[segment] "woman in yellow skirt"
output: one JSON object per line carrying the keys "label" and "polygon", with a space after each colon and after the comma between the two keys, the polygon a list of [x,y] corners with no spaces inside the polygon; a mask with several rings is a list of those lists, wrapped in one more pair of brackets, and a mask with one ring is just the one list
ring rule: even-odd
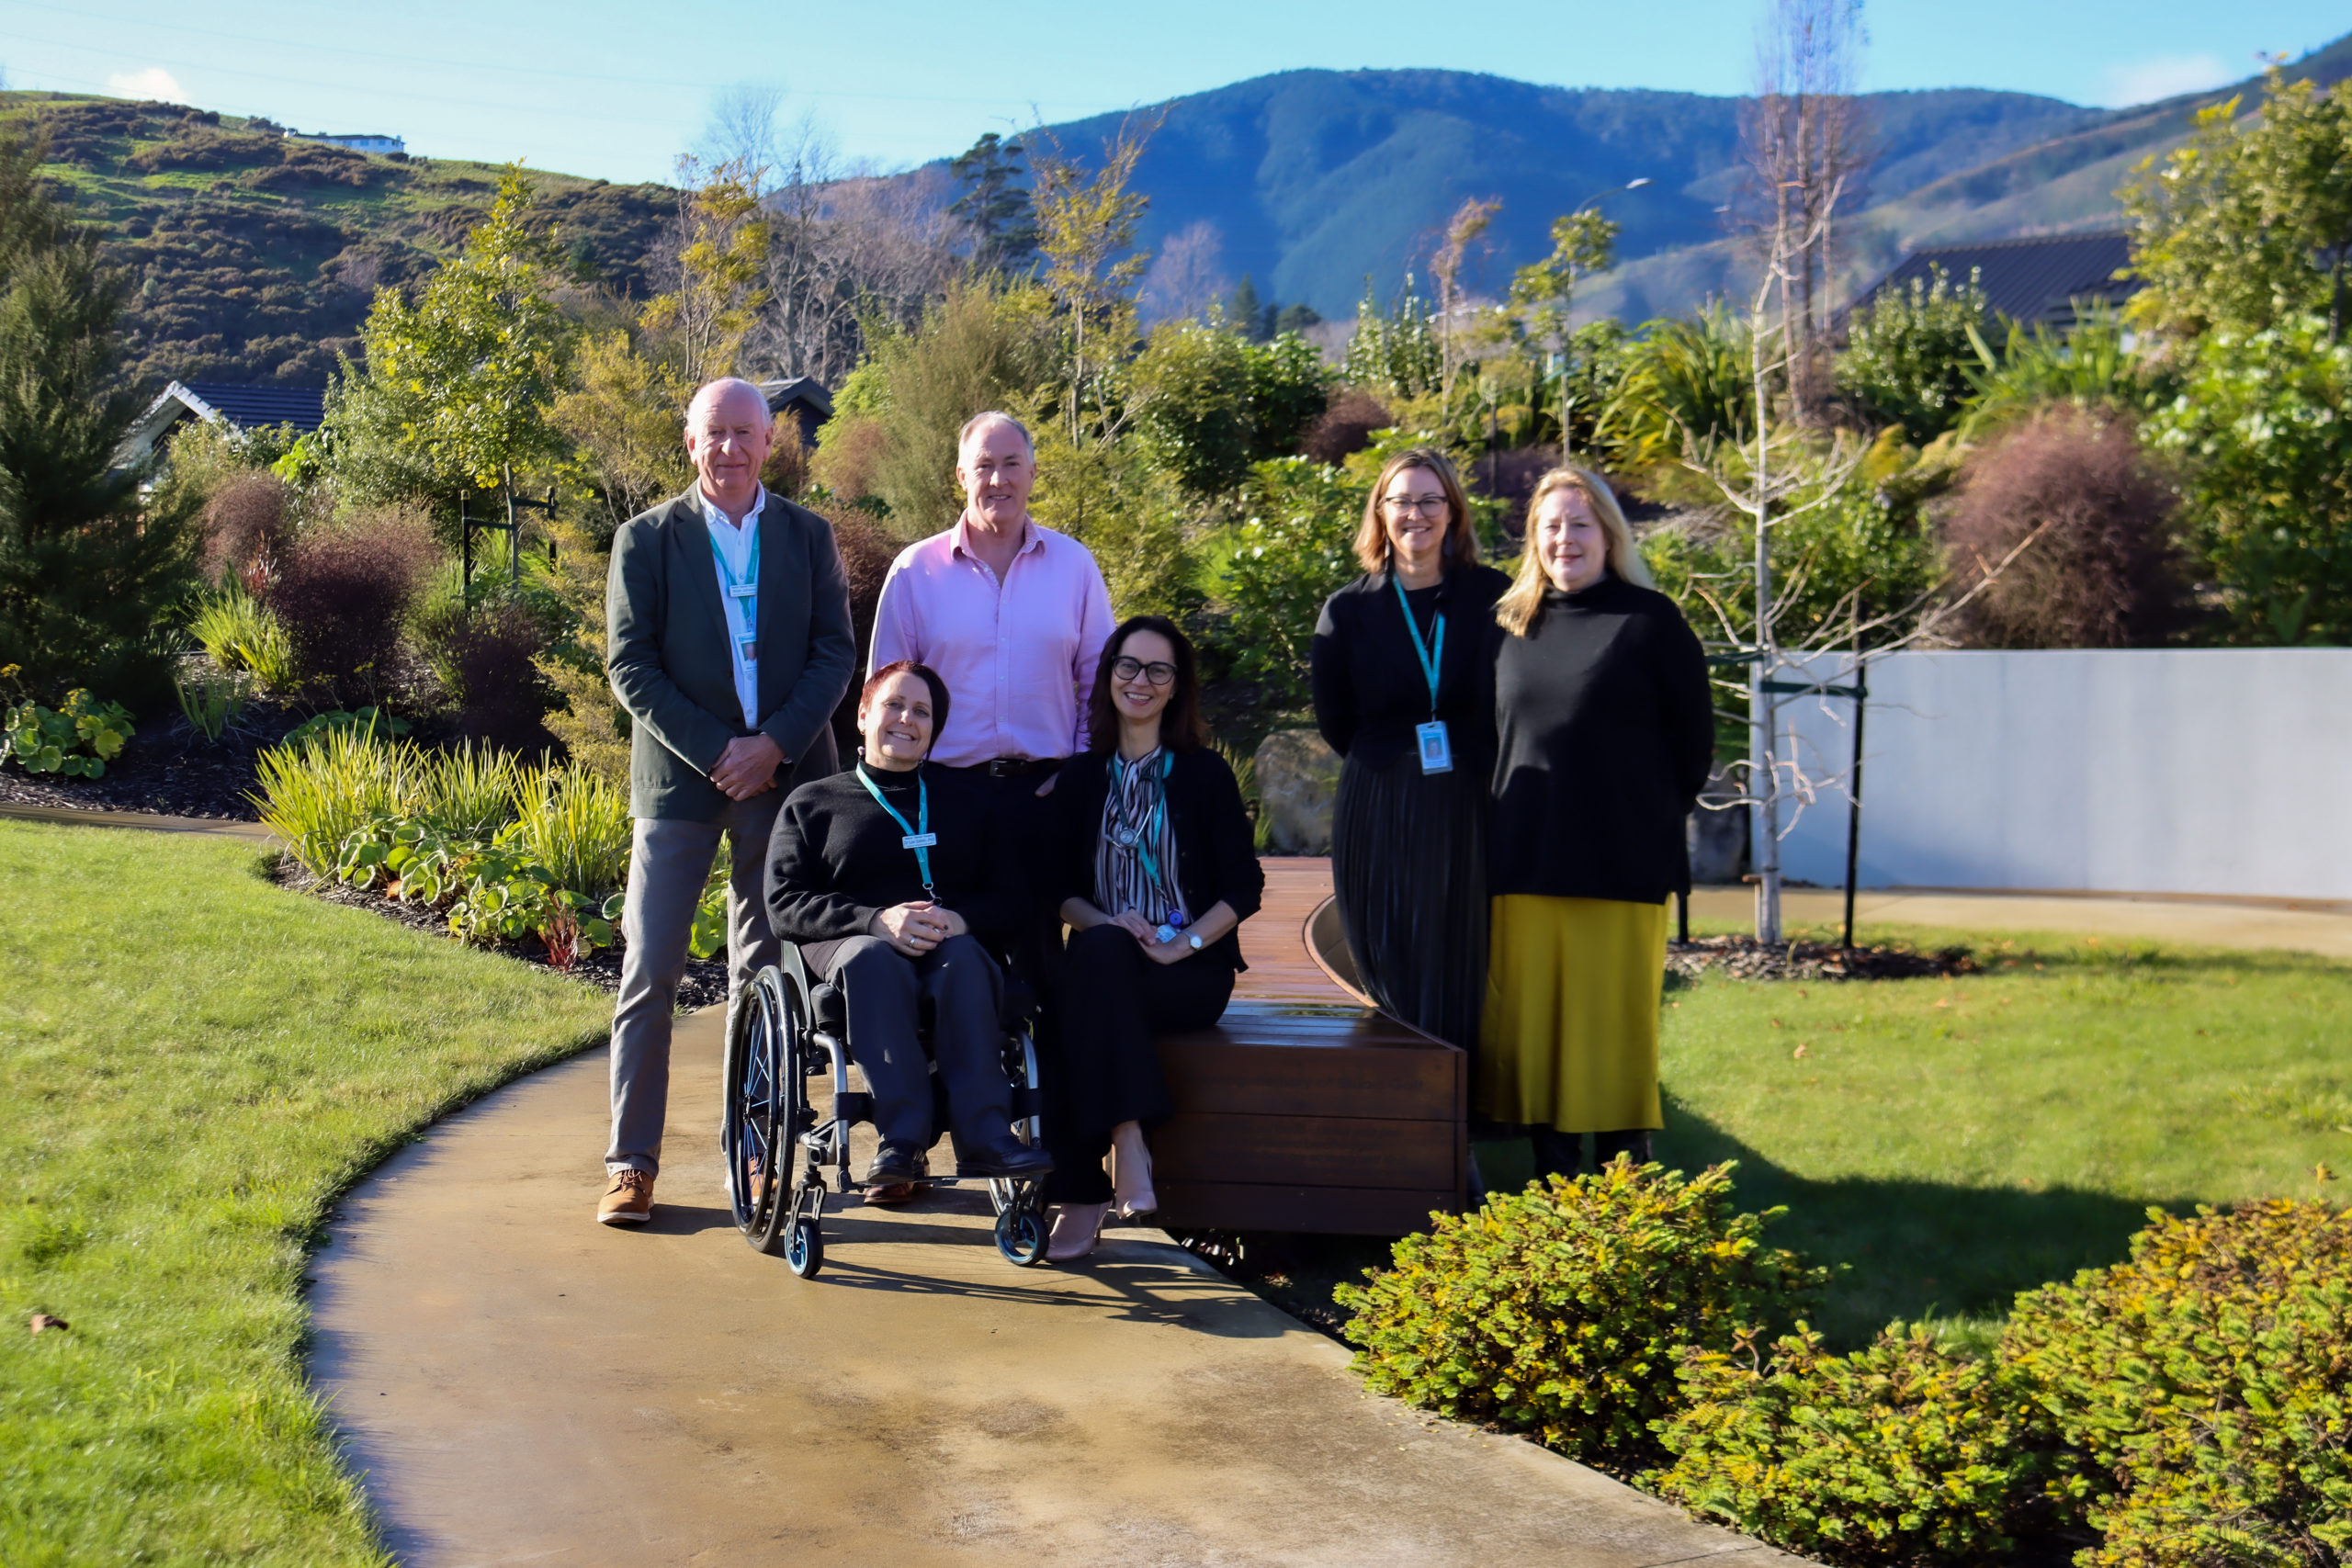
{"label": "woman in yellow skirt", "polygon": [[1653,588],[1614,495],[1597,474],[1566,467],[1544,475],[1531,502],[1524,552],[1514,583],[1497,604],[1493,674],[1498,741],[1489,844],[1490,953],[1472,1108],[1487,1121],[1529,1131],[1539,1174],[1574,1174],[1580,1167],[1582,1134],[1593,1133],[1595,1168],[1620,1153],[1646,1161],[1651,1130],[1661,1127],[1657,1063],[1668,895],[1689,889],[1684,822],[1708,776],[1713,749],[1712,707],[1703,650],[1675,604]]}

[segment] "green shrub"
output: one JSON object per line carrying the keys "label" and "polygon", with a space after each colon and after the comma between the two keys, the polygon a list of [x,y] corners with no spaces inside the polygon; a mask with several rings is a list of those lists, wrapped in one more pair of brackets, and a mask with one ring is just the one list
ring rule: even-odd
{"label": "green shrub", "polygon": [[1244,499],[1249,512],[1227,539],[1221,593],[1232,617],[1227,644],[1235,677],[1261,684],[1270,706],[1283,710],[1305,701],[1308,649],[1323,601],[1361,571],[1350,548],[1361,518],[1364,491],[1341,470],[1293,457],[1261,463],[1254,468]]}
{"label": "green shrub", "polygon": [[1372,1388],[1453,1417],[1525,1432],[1569,1456],[1625,1470],[1644,1468],[1663,1457],[1652,1424],[1677,1412],[1681,1399],[1675,1372],[1688,1350],[1731,1351],[1743,1335],[1788,1315],[1826,1276],[1760,1240],[1764,1224],[1782,1211],[1742,1214],[1734,1211],[1730,1164],[1713,1167],[1693,1179],[1619,1159],[1597,1176],[1532,1184],[1521,1194],[1498,1194],[1466,1216],[1433,1215],[1433,1232],[1397,1243],[1393,1270],[1369,1270],[1365,1287],[1339,1286],[1334,1297],[1354,1313],[1345,1334],[1362,1348],[1355,1362]]}
{"label": "green shrub", "polygon": [[1679,1373],[1686,1407],[1659,1426],[1675,1463],[1644,1480],[1668,1497],[1790,1551],[1837,1565],[1968,1564],[1998,1560],[2013,1547],[2020,1511],[2032,1506],[2049,1457],[2015,1382],[1984,1361],[1941,1348],[1925,1328],[1884,1333],[1874,1345],[1848,1356],[1824,1356],[1821,1337],[1801,1324],[1760,1367],[1753,1346],[1690,1354]]}
{"label": "green shrub", "polygon": [[1999,1349],[2006,1369],[2034,1385],[2038,1404],[2076,1461],[2068,1488],[2105,1542],[2078,1559],[2085,1568],[2198,1568],[2223,1564],[2336,1568],[2352,1555],[2352,1211],[2281,1199],[2184,1219],[2152,1211],[2152,1224],[2132,1238],[2129,1261],[2019,1296]]}
{"label": "green shrub", "polygon": [[284,737],[283,744],[293,747],[309,746],[330,735],[351,733],[377,734],[395,739],[407,736],[410,727],[404,720],[387,715],[372,705],[354,710],[334,710],[315,714],[297,726]]}
{"label": "green shrub", "polygon": [[118,704],[99,702],[84,690],[70,692],[59,712],[29,703],[10,706],[0,725],[0,756],[11,757],[28,773],[95,779],[103,775],[106,762],[114,760],[135,732],[129,711]]}
{"label": "green shrub", "polygon": [[1295,453],[1307,426],[1324,412],[1330,378],[1313,345],[1295,334],[1283,334],[1269,344],[1259,344],[1220,326],[1181,321],[1161,325],[1126,375],[1136,425],[1159,467],[1196,498],[1226,494],[1244,482],[1253,464]]}
{"label": "green shrub", "polygon": [[262,752],[255,763],[260,793],[252,796],[261,821],[288,844],[289,852],[313,875],[336,875],[346,840],[375,818],[396,817],[413,791],[419,759],[410,748],[366,726],[331,727]]}
{"label": "green shrub", "polygon": [[437,753],[424,759],[415,773],[408,809],[425,826],[440,833],[461,839],[487,839],[514,818],[521,786],[521,773],[513,755],[486,746]]}
{"label": "green shrub", "polygon": [[530,770],[522,775],[516,792],[516,819],[506,837],[538,863],[547,867],[558,886],[599,897],[625,886],[633,836],[628,789],[576,764]]}
{"label": "green shrub", "polygon": [[1924,446],[1956,424],[1974,389],[1970,374],[1982,364],[1975,346],[1994,321],[1979,273],[1973,272],[1965,283],[1957,283],[1939,266],[1933,266],[1931,278],[1913,278],[1906,288],[1891,289],[1854,314],[1849,327],[1849,344],[1834,362],[1838,389],[1872,420],[1902,426],[1912,444]]}
{"label": "green shrub", "polygon": [[580,953],[611,944],[619,895],[602,900],[566,886],[560,876],[517,844],[517,825],[511,824],[490,839],[452,837],[414,820],[382,815],[355,830],[341,846],[334,874],[349,886],[381,889],[389,898],[447,910],[451,933],[472,944],[538,937],[562,967]]}
{"label": "green shrub", "polygon": [[236,723],[244,710],[247,695],[244,684],[236,674],[213,671],[179,679],[175,686],[180,709],[192,732],[202,736],[209,742],[217,743],[228,728]]}
{"label": "green shrub", "polygon": [[264,692],[281,694],[292,692],[300,682],[292,645],[274,613],[240,587],[232,587],[200,601],[190,627],[200,646],[223,671],[250,672]]}

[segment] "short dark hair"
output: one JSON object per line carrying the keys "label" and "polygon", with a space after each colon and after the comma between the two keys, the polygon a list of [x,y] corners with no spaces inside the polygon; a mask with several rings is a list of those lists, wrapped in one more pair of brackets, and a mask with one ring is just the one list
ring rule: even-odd
{"label": "short dark hair", "polygon": [[1117,745],[1121,724],[1113,698],[1113,666],[1126,640],[1139,631],[1152,631],[1167,638],[1174,651],[1177,674],[1167,704],[1160,716],[1161,743],[1172,751],[1189,751],[1207,745],[1208,733],[1199,709],[1197,663],[1193,646],[1172,620],[1154,614],[1128,617],[1116,626],[1102,649],[1089,706],[1089,750],[1097,753],[1107,752]]}
{"label": "short dark hair", "polygon": [[923,681],[931,694],[933,711],[933,726],[930,747],[934,749],[946,726],[950,704],[950,694],[943,678],[928,666],[914,660],[901,659],[875,669],[861,689],[857,708],[861,714],[869,706],[876,693],[891,677],[900,674],[912,674]]}

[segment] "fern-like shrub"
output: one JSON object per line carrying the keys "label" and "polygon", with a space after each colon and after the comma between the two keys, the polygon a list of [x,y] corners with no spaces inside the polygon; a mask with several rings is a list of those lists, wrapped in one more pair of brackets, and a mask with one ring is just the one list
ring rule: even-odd
{"label": "fern-like shrub", "polygon": [[2051,1458],[2028,1393],[1998,1368],[1939,1347],[1926,1329],[1883,1333],[1874,1345],[1848,1356],[1826,1355],[1821,1337],[1802,1325],[1763,1359],[1753,1346],[1690,1354],[1680,1371],[1686,1407],[1659,1428],[1676,1461],[1644,1482],[1686,1506],[1820,1562],[1860,1568],[1939,1568],[2006,1560],[2021,1531],[2042,1528],[2041,1485]]}
{"label": "fern-like shrub", "polygon": [[2076,1559],[2083,1568],[2336,1568],[2352,1560],[2352,1210],[2281,1199],[2185,1218],[2156,1213],[2132,1241],[2129,1261],[2020,1295],[1999,1348],[2006,1370],[2035,1386],[2037,1400],[2074,1460],[2069,1487],[2104,1543]]}
{"label": "fern-like shrub", "polygon": [[1368,1271],[1367,1285],[1338,1287],[1336,1298],[1354,1314],[1345,1334],[1361,1348],[1356,1363],[1371,1388],[1454,1418],[1526,1433],[1564,1454],[1627,1472],[1663,1457],[1651,1424],[1676,1414],[1682,1401],[1675,1371],[1690,1349],[1728,1351],[1758,1326],[1787,1320],[1825,1278],[1787,1251],[1764,1246],[1761,1230],[1781,1210],[1742,1214],[1734,1208],[1730,1163],[1690,1177],[1619,1159],[1598,1175],[1538,1183],[1517,1194],[1498,1194],[1468,1215],[1436,1217],[1432,1232],[1398,1242],[1393,1269]]}

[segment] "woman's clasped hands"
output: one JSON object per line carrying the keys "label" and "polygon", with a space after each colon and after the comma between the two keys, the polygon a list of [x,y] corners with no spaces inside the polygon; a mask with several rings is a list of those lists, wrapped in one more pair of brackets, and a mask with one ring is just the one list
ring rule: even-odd
{"label": "woman's clasped hands", "polygon": [[942,942],[969,930],[960,914],[928,901],[913,901],[877,909],[869,925],[870,932],[906,956],[920,957],[928,954]]}

